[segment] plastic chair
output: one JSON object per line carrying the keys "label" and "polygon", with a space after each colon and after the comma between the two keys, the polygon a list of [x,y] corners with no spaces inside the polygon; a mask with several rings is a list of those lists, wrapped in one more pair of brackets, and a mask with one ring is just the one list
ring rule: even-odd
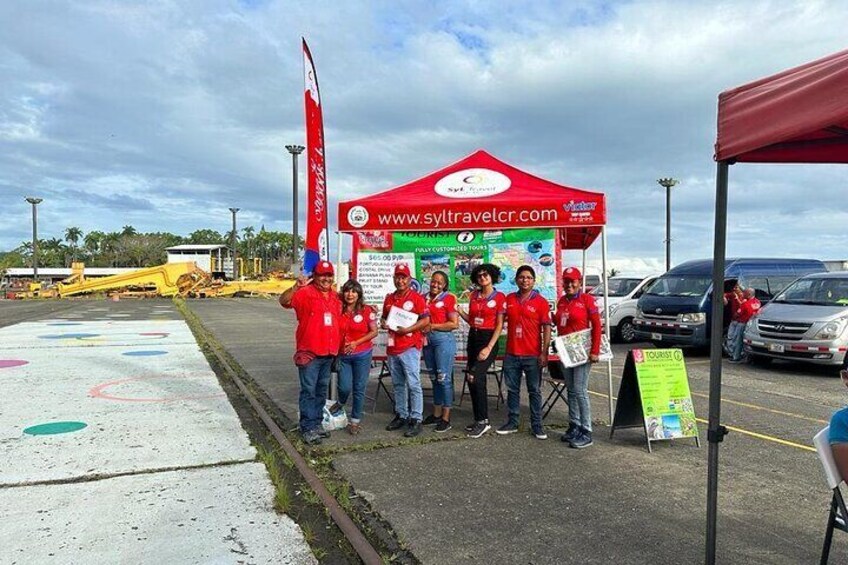
{"label": "plastic chair", "polygon": [[843,481],[834,461],[831,447],[828,441],[829,425],[814,436],[814,444],[824,471],[826,481],[833,493],[831,501],[829,515],[820,563],[824,565],[828,563],[834,528],[848,533],[848,511],[839,487]]}

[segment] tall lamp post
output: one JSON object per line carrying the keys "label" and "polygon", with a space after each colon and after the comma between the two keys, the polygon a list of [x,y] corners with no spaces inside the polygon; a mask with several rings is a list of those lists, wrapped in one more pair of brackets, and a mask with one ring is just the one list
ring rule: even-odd
{"label": "tall lamp post", "polygon": [[37,227],[37,205],[43,201],[43,198],[27,197],[26,201],[32,205],[32,254],[33,276],[35,282],[38,282],[38,250]]}
{"label": "tall lamp post", "polygon": [[665,241],[666,245],[666,271],[670,270],[671,264],[671,215],[670,200],[671,188],[679,184],[679,181],[673,178],[661,178],[656,181],[666,189],[666,237]]}
{"label": "tall lamp post", "polygon": [[301,145],[286,145],[285,147],[292,156],[292,169],[293,197],[292,212],[293,216],[292,233],[292,272],[296,274],[299,272],[298,263],[298,169],[298,155],[306,148]]}
{"label": "tall lamp post", "polygon": [[241,209],[232,207],[228,210],[230,210],[232,214],[232,222],[231,245],[232,253],[231,251],[232,263],[232,280],[237,281],[237,246],[236,236],[237,232],[236,221],[236,214]]}

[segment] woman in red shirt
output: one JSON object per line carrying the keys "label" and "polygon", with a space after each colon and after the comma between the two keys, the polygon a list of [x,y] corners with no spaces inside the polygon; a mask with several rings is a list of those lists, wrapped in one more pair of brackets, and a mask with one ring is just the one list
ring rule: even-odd
{"label": "woman in red shirt", "polygon": [[338,384],[338,403],[344,406],[353,391],[353,401],[347,431],[353,435],[360,433],[366,387],[370,372],[372,353],[372,342],[377,333],[377,317],[375,311],[369,306],[364,304],[362,287],[356,280],[348,280],[343,286],[340,293],[342,304],[342,315],[340,319],[340,342]]}
{"label": "woman in red shirt", "polygon": [[474,420],[466,429],[469,437],[479,438],[491,429],[488,418],[487,373],[498,354],[498,340],[501,334],[504,319],[506,298],[503,293],[495,290],[494,286],[500,279],[501,273],[499,268],[492,264],[484,263],[474,268],[471,274],[471,281],[477,286],[477,290],[471,293],[467,313],[460,311],[459,314],[470,327],[467,343],[467,379],[471,396]]}
{"label": "woman in red shirt", "polygon": [[447,274],[442,271],[435,271],[432,275],[427,300],[430,317],[430,324],[426,342],[422,351],[425,365],[430,373],[433,387],[433,413],[422,422],[423,425],[435,425],[435,431],[441,433],[451,429],[450,416],[453,397],[453,372],[456,349],[456,339],[453,332],[458,326],[458,316],[456,306],[456,297],[448,291],[449,282]]}
{"label": "woman in red shirt", "polygon": [[591,330],[591,344],[588,363],[563,370],[566,383],[570,423],[567,432],[560,438],[564,442],[568,442],[572,448],[584,448],[592,445],[591,405],[588,396],[588,382],[591,365],[598,361],[601,341],[601,323],[598,309],[592,296],[581,292],[581,273],[576,267],[569,267],[563,271],[562,277],[565,294],[558,300],[555,317],[558,335],[564,335],[589,329]]}

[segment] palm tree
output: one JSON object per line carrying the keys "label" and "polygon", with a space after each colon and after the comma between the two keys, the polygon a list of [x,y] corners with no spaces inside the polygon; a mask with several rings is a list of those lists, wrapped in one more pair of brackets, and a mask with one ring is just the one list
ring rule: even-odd
{"label": "palm tree", "polygon": [[77,255],[77,245],[79,241],[83,234],[82,230],[78,227],[73,226],[66,228],[64,233],[64,237],[67,242],[69,242],[72,256],[72,261],[76,261]]}
{"label": "palm tree", "polygon": [[132,236],[137,234],[138,232],[133,226],[129,225],[124,225],[120,234],[120,235],[125,236]]}
{"label": "palm tree", "polygon": [[242,229],[244,236],[244,240],[247,245],[247,256],[251,258],[253,257],[252,244],[252,239],[256,230],[251,226],[247,226]]}

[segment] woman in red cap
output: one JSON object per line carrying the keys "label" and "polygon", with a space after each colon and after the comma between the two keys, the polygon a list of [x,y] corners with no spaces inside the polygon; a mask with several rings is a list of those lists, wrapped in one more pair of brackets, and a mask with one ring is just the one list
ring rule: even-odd
{"label": "woman in red cap", "polygon": [[468,437],[479,438],[491,429],[488,416],[487,373],[498,353],[498,340],[501,334],[504,319],[506,298],[503,293],[495,290],[494,285],[499,281],[501,273],[499,268],[493,264],[485,263],[474,268],[471,274],[471,281],[478,287],[470,296],[467,314],[459,310],[459,314],[470,327],[467,343],[467,379],[471,396],[474,420],[466,429]]}
{"label": "woman in red cap", "polygon": [[566,382],[570,424],[567,431],[560,439],[564,442],[568,442],[572,448],[584,448],[592,445],[591,405],[588,396],[588,381],[591,364],[598,361],[601,341],[601,323],[598,309],[592,296],[581,291],[581,273],[575,266],[564,269],[562,275],[564,294],[557,303],[555,318],[558,336],[591,329],[591,344],[588,363],[563,370]]}

